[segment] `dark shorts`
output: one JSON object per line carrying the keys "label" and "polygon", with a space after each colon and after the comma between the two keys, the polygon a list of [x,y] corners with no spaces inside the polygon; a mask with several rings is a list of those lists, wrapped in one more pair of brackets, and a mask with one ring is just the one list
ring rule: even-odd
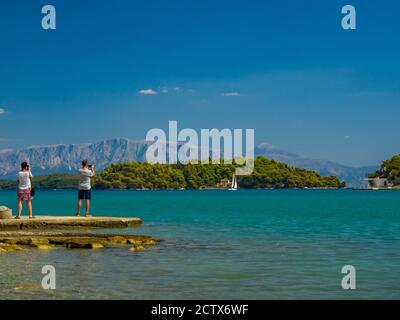
{"label": "dark shorts", "polygon": [[91,198],[91,190],[78,190],[78,199],[81,200],[85,199],[90,200]]}

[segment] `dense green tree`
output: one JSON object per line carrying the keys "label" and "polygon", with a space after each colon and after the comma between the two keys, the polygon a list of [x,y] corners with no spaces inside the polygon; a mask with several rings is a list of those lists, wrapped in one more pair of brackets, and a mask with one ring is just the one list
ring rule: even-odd
{"label": "dense green tree", "polygon": [[95,188],[102,189],[172,189],[186,188],[186,182],[182,171],[172,165],[168,165],[130,162],[114,164],[104,169],[94,180],[94,184]]}

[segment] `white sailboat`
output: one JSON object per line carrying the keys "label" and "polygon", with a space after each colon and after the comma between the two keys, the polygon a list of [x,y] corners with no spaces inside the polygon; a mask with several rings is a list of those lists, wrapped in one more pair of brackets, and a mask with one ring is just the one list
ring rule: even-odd
{"label": "white sailboat", "polygon": [[229,188],[229,190],[234,191],[238,190],[237,181],[236,177],[237,176],[233,175],[231,188]]}

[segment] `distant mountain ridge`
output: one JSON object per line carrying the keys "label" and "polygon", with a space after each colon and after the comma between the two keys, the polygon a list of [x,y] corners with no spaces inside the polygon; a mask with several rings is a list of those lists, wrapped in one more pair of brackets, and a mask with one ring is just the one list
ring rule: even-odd
{"label": "distant mountain ridge", "polygon": [[[75,172],[80,165],[81,159],[88,159],[95,164],[98,171],[113,163],[131,161],[144,162],[147,148],[153,143],[151,142],[121,138],[115,138],[94,143],[78,144],[64,144],[54,145],[32,146],[19,150],[0,150],[0,179],[14,179],[16,173],[19,169],[19,164],[24,161],[31,163],[34,174],[38,175],[58,172],[69,173]],[[255,155],[262,155],[274,160],[286,163],[291,166],[313,170],[322,175],[337,175],[341,180],[345,180],[349,186],[358,186],[362,184],[361,180],[367,173],[375,171],[379,166],[372,166],[357,168],[342,165],[331,161],[311,159],[300,156],[296,154],[285,151],[267,143],[262,143],[255,148]]]}
{"label": "distant mountain ridge", "polygon": [[143,141],[136,141],[123,138],[117,138],[89,144],[65,144],[55,145],[33,146],[19,150],[6,150],[0,153],[0,177],[13,175],[18,171],[20,162],[27,161],[32,164],[32,170],[37,174],[41,174],[57,172],[71,172],[79,168],[82,159],[87,159],[96,164],[96,168],[100,170],[109,165],[116,162],[137,161],[141,162],[145,160],[145,154],[148,147],[151,143]]}

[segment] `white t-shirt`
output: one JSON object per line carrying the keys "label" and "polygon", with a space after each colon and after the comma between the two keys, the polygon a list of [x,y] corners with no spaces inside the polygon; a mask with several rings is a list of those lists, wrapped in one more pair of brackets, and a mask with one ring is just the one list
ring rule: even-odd
{"label": "white t-shirt", "polygon": [[17,174],[18,188],[21,190],[31,189],[31,182],[30,178],[32,178],[33,177],[31,172],[29,171],[21,171]]}
{"label": "white t-shirt", "polygon": [[78,189],[81,190],[90,190],[91,188],[91,178],[93,175],[91,170],[82,168],[83,169],[79,169],[79,180]]}

